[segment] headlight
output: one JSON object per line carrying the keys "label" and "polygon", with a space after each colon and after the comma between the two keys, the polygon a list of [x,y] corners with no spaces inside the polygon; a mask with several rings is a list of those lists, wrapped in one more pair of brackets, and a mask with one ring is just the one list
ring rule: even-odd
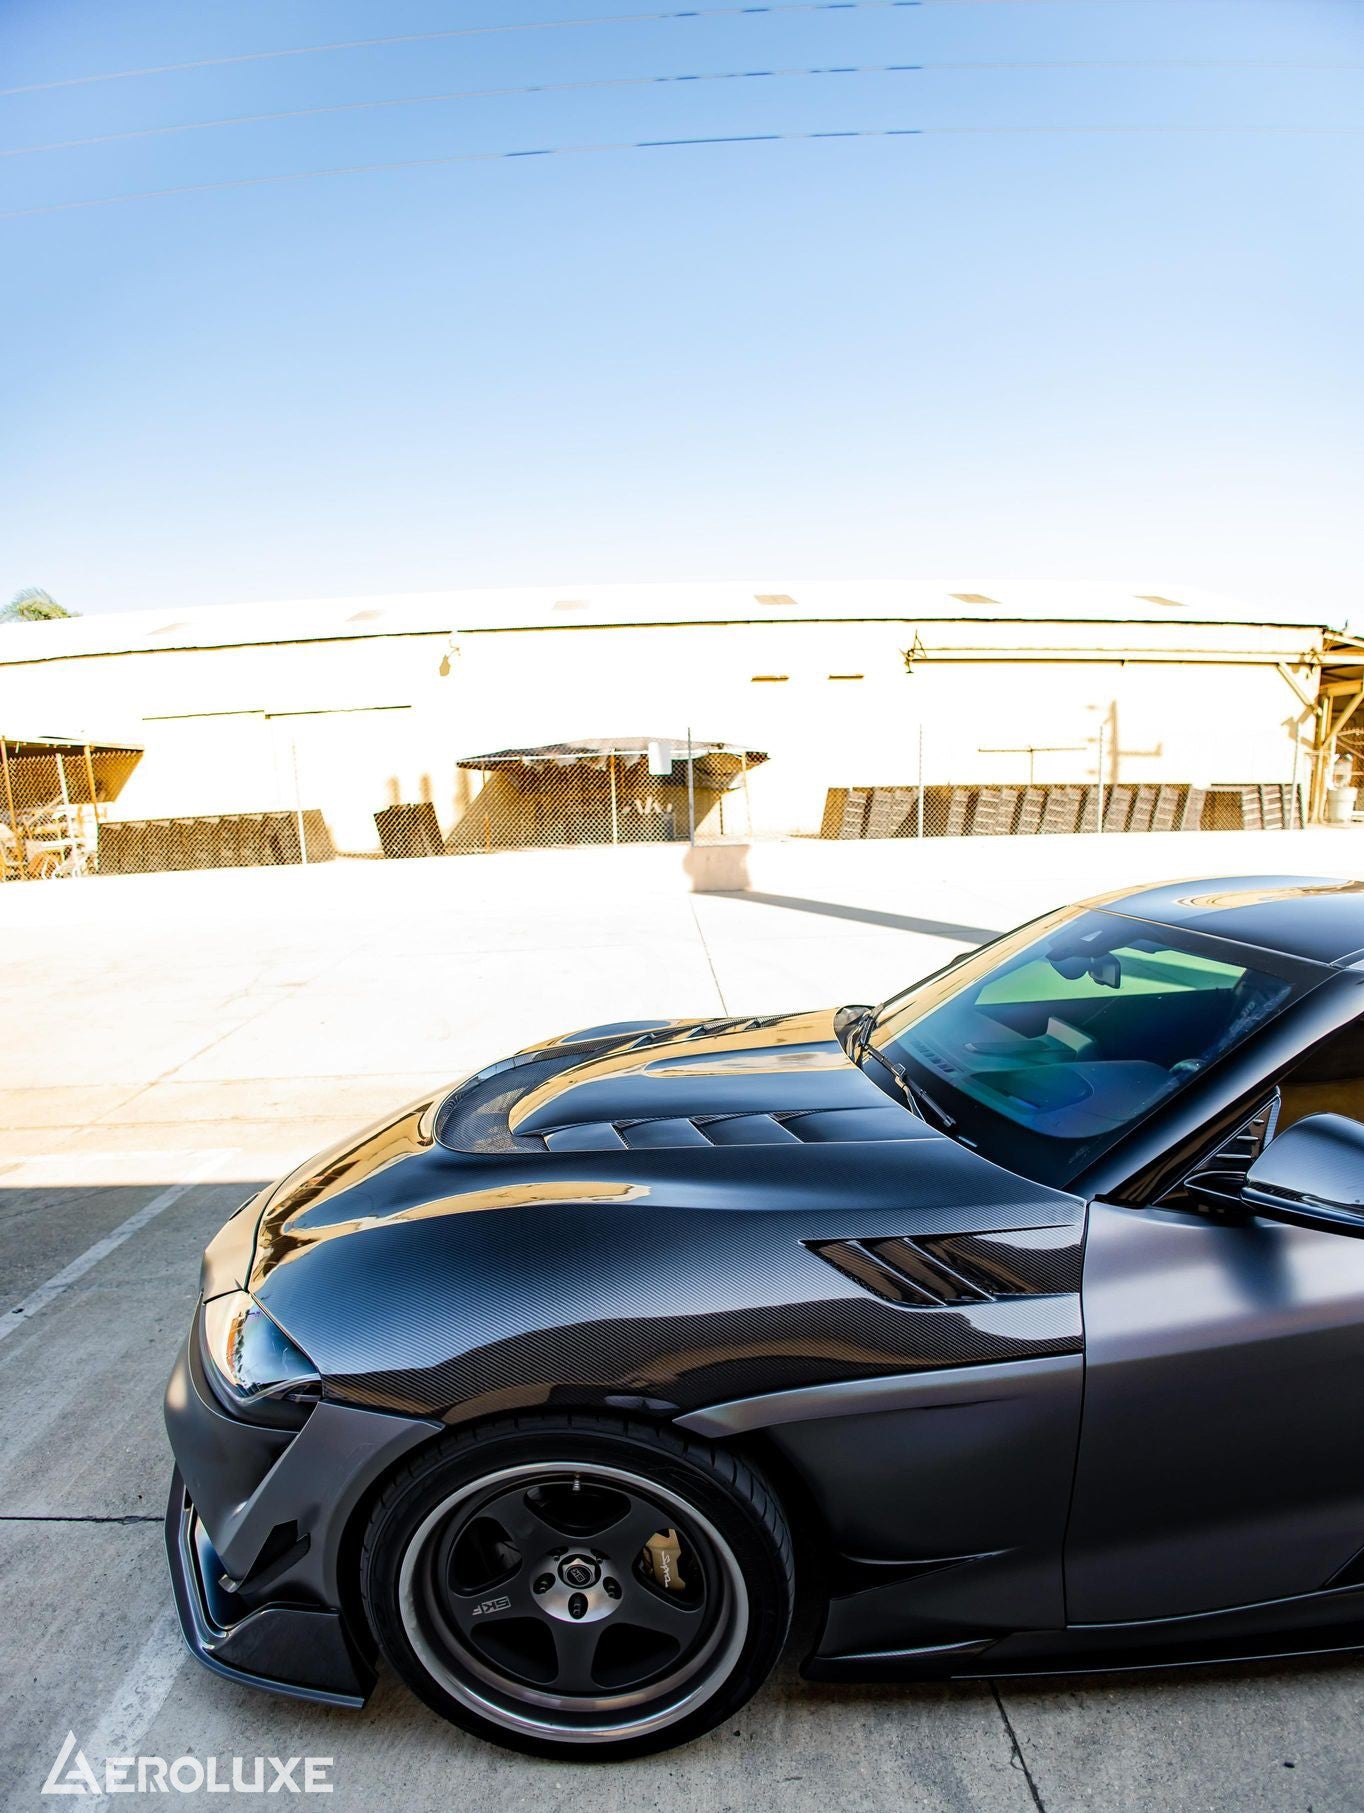
{"label": "headlight", "polygon": [[243,1412],[280,1400],[309,1401],[320,1395],[320,1378],[314,1365],[246,1292],[237,1291],[205,1302],[202,1309],[203,1348],[212,1384],[229,1406]]}
{"label": "headlight", "polygon": [[244,1289],[248,1283],[260,1213],[272,1186],[268,1186],[243,1204],[217,1232],[204,1251],[200,1276],[200,1295],[210,1300],[226,1292]]}

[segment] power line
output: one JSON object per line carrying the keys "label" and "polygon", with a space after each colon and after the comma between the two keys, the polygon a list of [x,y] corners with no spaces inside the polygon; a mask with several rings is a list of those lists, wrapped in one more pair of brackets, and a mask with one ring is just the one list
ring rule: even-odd
{"label": "power line", "polygon": [[10,96],[110,81],[353,50],[527,32],[568,30],[595,26],[739,16],[861,10],[899,10],[922,5],[926,0],[770,0],[764,4],[738,4],[580,17],[571,19],[504,22],[242,53],[76,76],[0,89],[0,96]]}
{"label": "power line", "polygon": [[543,147],[516,150],[468,152],[422,158],[355,164],[172,186],[168,188],[48,204],[0,212],[0,220],[207,192],[305,180],[318,177],[377,173],[467,163],[568,155],[591,155],[618,151],[841,138],[865,138],[913,135],[918,129],[893,128],[822,133],[773,133]]}
{"label": "power line", "polygon": [[212,129],[368,111],[463,101],[677,84],[921,72],[1197,70],[1359,70],[1364,63],[1259,61],[1247,59],[1147,59],[1117,60],[965,61],[842,66],[786,67],[589,79],[457,90],[396,97],[381,97],[128,129],[79,138],[0,149],[0,158],[43,154]]}
{"label": "power line", "polygon": [[[960,135],[1102,135],[1229,134],[1326,136],[1364,131],[1364,125],[1233,124],[1223,125],[1137,124],[1083,125],[958,125],[740,134],[469,152],[419,158],[362,163],[200,182],[156,189],[36,205],[0,212],[0,221],[203,193],[303,181],[315,178],[391,172],[462,164],[557,156],[580,156],[629,151],[817,141]],[[958,0],[934,0],[938,3],[954,3]]]}
{"label": "power line", "polygon": [[[557,31],[607,25],[797,13],[898,10],[930,6],[1024,4],[1048,3],[1044,0],[769,0],[760,4],[737,4],[578,17],[573,19],[506,22],[383,36],[226,55],[96,73],[0,88],[0,98],[91,84],[328,53],[534,31]],[[1147,0],[1070,0],[1074,3],[1107,5],[1140,4]],[[1223,0],[1238,5],[1241,0]],[[1282,0],[1295,5],[1299,0]]]}
{"label": "power line", "polygon": [[440,92],[403,97],[377,98],[119,131],[83,138],[0,150],[0,158],[90,147],[111,143],[229,126],[268,123],[343,113],[449,102],[685,83],[706,83],[774,78],[837,76],[912,72],[922,67],[913,63],[860,66],[798,67],[574,80]]}

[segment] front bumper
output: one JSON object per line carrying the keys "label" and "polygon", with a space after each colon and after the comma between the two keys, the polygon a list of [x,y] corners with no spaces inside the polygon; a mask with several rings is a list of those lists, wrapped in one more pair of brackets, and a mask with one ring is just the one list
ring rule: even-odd
{"label": "front bumper", "polygon": [[176,1462],[166,1517],[166,1545],[177,1611],[188,1648],[206,1667],[251,1685],[291,1696],[350,1706],[362,1706],[374,1682],[369,1634],[347,1617],[341,1577],[341,1545],[350,1519],[367,1490],[399,1457],[440,1431],[440,1423],[320,1401],[298,1431],[250,1424],[225,1412],[201,1373],[198,1313],[171,1376],[165,1399],[165,1422]]}
{"label": "front bumper", "polygon": [[165,1530],[172,1585],[182,1633],[192,1655],[208,1669],[248,1685],[297,1698],[358,1708],[364,1704],[375,1681],[372,1665],[351,1638],[339,1611],[269,1603],[247,1611],[221,1584],[222,1566],[176,1468],[172,1477]]}

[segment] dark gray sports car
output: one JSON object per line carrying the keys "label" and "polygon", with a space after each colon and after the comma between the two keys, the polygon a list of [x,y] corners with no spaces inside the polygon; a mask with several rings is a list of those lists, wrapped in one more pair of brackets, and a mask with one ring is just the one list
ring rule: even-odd
{"label": "dark gray sports car", "polygon": [[1364,1646],[1364,884],[1271,877],[1172,884],[1051,912],[882,1003],[762,1018],[596,1026],[516,1053],[323,1154],[241,1208],[205,1252],[199,1304],[165,1399],[176,1465],[166,1525],[174,1589],[188,1645],[209,1668],[286,1694],[359,1705],[380,1653],[425,1701],[454,1722],[508,1746],[574,1757],[635,1754],[684,1741],[731,1715],[765,1679],[785,1641],[798,1591],[819,1617],[803,1670],[820,1680],[1036,1674]]}

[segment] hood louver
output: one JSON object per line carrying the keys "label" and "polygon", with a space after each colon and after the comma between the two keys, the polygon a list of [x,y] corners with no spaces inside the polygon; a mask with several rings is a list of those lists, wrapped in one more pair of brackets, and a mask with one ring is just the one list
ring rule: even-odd
{"label": "hood louver", "polygon": [[900,1108],[888,1103],[885,1107],[837,1109],[786,1114],[758,1113],[691,1117],[665,1117],[623,1122],[593,1122],[547,1130],[539,1137],[550,1152],[801,1144],[841,1143],[922,1137],[923,1127]]}

